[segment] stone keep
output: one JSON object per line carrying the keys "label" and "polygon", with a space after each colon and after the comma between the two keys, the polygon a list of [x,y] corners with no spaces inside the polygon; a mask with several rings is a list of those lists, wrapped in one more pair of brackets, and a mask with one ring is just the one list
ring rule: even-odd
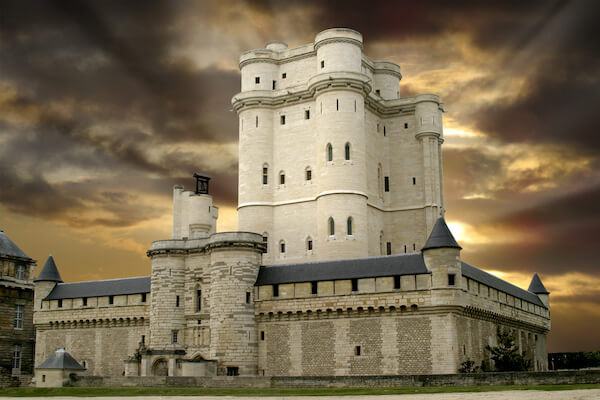
{"label": "stone keep", "polygon": [[329,29],[318,34],[314,43],[289,50],[282,42],[270,42],[265,49],[246,52],[241,56],[242,90],[232,101],[240,119],[239,205],[239,232],[215,232],[218,210],[208,192],[209,177],[195,173],[196,190],[186,190],[178,184],[173,189],[173,231],[171,239],[155,241],[147,253],[152,265],[152,276],[64,284],[51,256],[35,281],[36,366],[55,353],[57,348],[64,348],[93,375],[190,376],[232,375],[297,376],[328,376],[456,373],[464,361],[474,361],[477,366],[493,367],[486,345],[495,345],[497,329],[511,332],[521,353],[530,361],[534,370],[547,370],[546,336],[550,329],[549,294],[536,273],[528,290],[521,289],[461,260],[461,249],[443,219],[441,102],[432,94],[401,99],[398,88],[400,69],[396,64],[372,61],[362,53],[362,35],[350,29]]}
{"label": "stone keep", "polygon": [[377,62],[364,55],[362,35],[354,30],[337,28],[318,33],[314,43],[289,50],[283,42],[271,42],[263,49],[245,52],[240,58],[241,92],[233,97],[233,107],[239,115],[239,230],[262,233],[269,245],[263,260],[268,264],[358,257],[415,252],[422,247],[443,205],[441,147],[443,141],[442,122],[442,104],[435,94],[400,98],[399,83],[401,76],[399,65],[388,62]]}

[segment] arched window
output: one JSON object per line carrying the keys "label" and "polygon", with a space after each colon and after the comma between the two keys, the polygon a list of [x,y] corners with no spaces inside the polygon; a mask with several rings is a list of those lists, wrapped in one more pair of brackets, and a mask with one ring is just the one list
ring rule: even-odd
{"label": "arched window", "polygon": [[353,235],[353,221],[352,217],[348,217],[347,222],[347,235]]}
{"label": "arched window", "polygon": [[263,166],[262,179],[263,185],[269,184],[268,183],[268,164],[264,164]]}
{"label": "arched window", "polygon": [[330,217],[328,222],[329,234],[330,235],[332,236],[335,235],[335,223],[333,218],[331,217]]}
{"label": "arched window", "polygon": [[345,160],[350,160],[350,144],[348,143],[346,143],[345,148]]}
{"label": "arched window", "polygon": [[327,161],[333,161],[333,152],[332,145],[329,143],[328,143],[326,148],[327,156]]}
{"label": "arched window", "polygon": [[281,240],[279,244],[280,249],[280,253],[282,254],[286,252],[286,246],[285,241]]}
{"label": "arched window", "polygon": [[312,171],[310,167],[306,167],[305,172],[305,180],[307,181],[311,181],[312,179]]}
{"label": "arched window", "polygon": [[278,180],[280,181],[279,184],[281,185],[285,185],[285,173],[284,171],[280,171],[279,176],[280,179]]}

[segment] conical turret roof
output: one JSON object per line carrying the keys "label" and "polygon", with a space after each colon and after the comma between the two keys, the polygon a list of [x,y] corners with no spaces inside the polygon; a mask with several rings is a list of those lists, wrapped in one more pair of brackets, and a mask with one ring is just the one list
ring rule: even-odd
{"label": "conical turret roof", "polygon": [[82,366],[63,348],[59,349],[51,356],[45,361],[36,368],[41,369],[55,369],[78,370],[83,370],[87,369]]}
{"label": "conical turret roof", "polygon": [[15,257],[32,259],[24,253],[0,228],[0,255],[12,256]]}
{"label": "conical turret roof", "polygon": [[534,274],[528,289],[528,291],[537,294],[549,294],[549,293],[543,284],[536,271]]}
{"label": "conical turret roof", "polygon": [[63,281],[58,271],[57,267],[55,263],[52,255],[50,255],[46,261],[38,277],[34,279],[34,282],[40,281],[44,281],[63,282]]}
{"label": "conical turret roof", "polygon": [[425,245],[421,250],[423,251],[425,250],[439,248],[455,248],[462,249],[462,247],[457,243],[447,225],[443,216],[440,216],[437,220]]}

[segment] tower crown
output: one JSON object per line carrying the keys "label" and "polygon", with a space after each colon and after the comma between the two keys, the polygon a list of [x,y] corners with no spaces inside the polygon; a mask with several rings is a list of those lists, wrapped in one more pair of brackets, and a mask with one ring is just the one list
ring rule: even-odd
{"label": "tower crown", "polygon": [[536,271],[534,274],[528,289],[528,291],[537,294],[549,294],[549,293],[543,284]]}
{"label": "tower crown", "polygon": [[456,241],[447,225],[443,216],[440,216],[437,220],[427,241],[421,251],[438,248],[452,248],[463,249]]}
{"label": "tower crown", "polygon": [[34,282],[46,281],[57,282],[62,283],[63,281],[59,273],[56,265],[52,255],[49,256],[44,265],[38,277],[34,279]]}

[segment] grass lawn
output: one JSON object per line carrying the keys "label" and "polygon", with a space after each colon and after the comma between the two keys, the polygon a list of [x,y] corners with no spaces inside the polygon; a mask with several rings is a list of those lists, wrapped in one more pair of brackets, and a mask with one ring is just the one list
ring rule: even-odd
{"label": "grass lawn", "polygon": [[273,396],[332,396],[355,395],[379,395],[402,394],[431,393],[478,392],[512,390],[543,390],[548,391],[582,389],[600,389],[600,384],[568,385],[518,386],[485,386],[463,387],[408,387],[386,388],[211,388],[189,387],[76,387],[54,388],[9,388],[0,390],[0,397],[39,397],[62,396],[85,397],[114,396],[258,396],[262,397]]}

